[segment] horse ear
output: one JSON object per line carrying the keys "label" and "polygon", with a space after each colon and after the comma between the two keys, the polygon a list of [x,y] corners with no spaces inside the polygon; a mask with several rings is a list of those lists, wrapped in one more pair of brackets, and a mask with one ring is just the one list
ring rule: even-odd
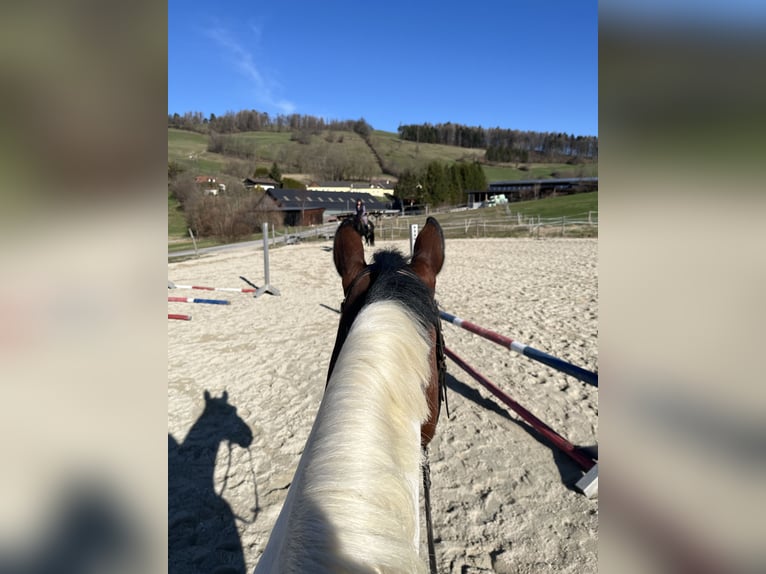
{"label": "horse ear", "polygon": [[226,390],[224,390],[221,398],[225,401],[229,400],[228,399],[228,391]]}
{"label": "horse ear", "polygon": [[204,398],[206,402],[210,401],[211,400],[211,396],[208,390],[205,390],[204,393]]}
{"label": "horse ear", "polygon": [[333,250],[333,255],[335,267],[342,279],[343,288],[345,292],[349,286],[360,272],[366,267],[364,256],[364,249],[361,237],[353,228],[353,223],[349,220],[345,220],[339,227],[335,234]]}
{"label": "horse ear", "polygon": [[437,220],[429,216],[425,225],[418,235],[415,243],[413,256],[410,265],[412,269],[433,292],[435,289],[436,276],[440,271],[444,262],[445,243],[443,232]]}

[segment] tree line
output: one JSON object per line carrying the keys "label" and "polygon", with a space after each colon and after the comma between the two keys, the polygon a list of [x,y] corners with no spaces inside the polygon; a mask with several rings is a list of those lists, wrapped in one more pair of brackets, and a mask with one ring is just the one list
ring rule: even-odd
{"label": "tree line", "polygon": [[230,111],[220,116],[213,113],[206,117],[200,112],[187,112],[182,115],[176,113],[168,114],[168,127],[187,130],[205,134],[215,133],[222,134],[229,134],[254,131],[266,131],[304,133],[318,135],[325,131],[353,131],[366,138],[372,132],[372,128],[363,117],[356,120],[326,120],[320,117],[298,114],[280,114],[272,116],[265,112],[260,112],[256,110],[242,110],[237,112]]}
{"label": "tree line", "polygon": [[446,165],[438,161],[431,161],[422,171],[406,170],[400,175],[394,190],[394,196],[404,205],[421,204],[429,204],[434,206],[449,205],[460,205],[466,202],[465,192],[473,190],[486,190],[488,185],[484,171],[478,162],[466,163],[459,162],[450,165]]}
{"label": "tree line", "polygon": [[487,128],[457,124],[449,122],[434,125],[429,123],[400,125],[397,131],[401,139],[421,143],[431,143],[470,148],[486,148],[486,160],[496,162],[567,161],[573,158],[593,160],[598,159],[598,138],[594,136],[577,136],[563,133],[526,131],[498,128]]}
{"label": "tree line", "polygon": [[[542,162],[598,159],[598,137],[568,134],[559,132],[541,132],[499,128],[487,128],[447,122],[436,124],[425,123],[400,125],[397,130],[400,139],[421,143],[433,143],[460,147],[486,149],[486,160],[493,162]],[[255,110],[242,110],[237,112],[230,111],[218,116],[213,113],[206,117],[200,112],[192,112],[168,114],[168,127],[214,135],[256,131],[292,132],[298,141],[305,142],[310,135],[319,135],[327,131],[352,131],[367,139],[374,128],[363,118],[352,120],[327,120],[321,117],[301,114],[280,114],[272,116],[268,113]],[[212,147],[229,146],[230,155],[245,157],[249,153],[244,149],[236,149],[242,145],[220,139],[212,142]]]}

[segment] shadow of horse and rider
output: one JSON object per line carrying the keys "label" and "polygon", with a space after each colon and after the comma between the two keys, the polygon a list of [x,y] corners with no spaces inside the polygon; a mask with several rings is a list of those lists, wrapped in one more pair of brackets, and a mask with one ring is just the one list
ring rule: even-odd
{"label": "shadow of horse and rider", "polygon": [[[230,464],[232,444],[246,449],[251,445],[253,437],[250,427],[237,413],[236,407],[230,403],[227,391],[220,397],[214,397],[204,391],[204,411],[190,428],[183,442],[179,443],[168,433],[168,572],[172,574],[205,573],[245,573],[246,568],[242,546],[237,527],[237,520],[250,521],[237,516],[224,496],[228,475],[217,492],[215,481],[216,460],[221,443],[228,443]],[[257,491],[252,506],[254,521],[257,514]]]}

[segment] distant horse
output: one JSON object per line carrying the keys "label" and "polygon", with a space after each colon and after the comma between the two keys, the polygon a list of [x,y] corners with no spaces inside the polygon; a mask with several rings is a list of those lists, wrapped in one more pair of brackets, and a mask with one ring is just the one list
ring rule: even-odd
{"label": "distant horse", "polygon": [[361,240],[350,219],[339,226],[334,242],[334,264],[341,277],[345,296],[325,393],[284,504],[255,573],[393,572],[402,573],[425,572],[426,563],[419,555],[419,479],[422,451],[435,433],[444,376],[439,314],[434,300],[435,280],[444,262],[444,237],[438,222],[430,217],[417,238],[411,263],[395,250],[376,252],[371,265],[366,264]]}
{"label": "distant horse", "polygon": [[375,242],[375,226],[368,216],[366,225],[359,215],[355,215],[353,218],[353,226],[357,233],[364,238],[367,245],[370,246],[374,246]]}
{"label": "distant horse", "polygon": [[204,394],[205,406],[204,411],[190,429],[181,445],[169,433],[168,470],[168,571],[172,574],[212,572],[221,567],[227,572],[245,572],[244,556],[235,521],[235,516],[229,504],[215,488],[214,475],[219,444],[225,441],[246,448],[250,446],[253,436],[248,424],[238,416],[236,407],[228,402],[228,393],[224,391],[220,398],[215,398],[206,390]]}

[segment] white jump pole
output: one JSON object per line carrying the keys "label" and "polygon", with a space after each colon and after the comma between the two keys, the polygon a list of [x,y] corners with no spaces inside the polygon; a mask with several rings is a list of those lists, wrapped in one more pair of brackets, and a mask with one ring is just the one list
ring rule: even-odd
{"label": "white jump pole", "polygon": [[269,255],[269,247],[268,224],[267,222],[263,222],[262,226],[264,258],[264,266],[265,284],[262,286],[257,288],[254,297],[257,298],[266,293],[277,296],[281,295],[280,294],[279,290],[270,284]]}

